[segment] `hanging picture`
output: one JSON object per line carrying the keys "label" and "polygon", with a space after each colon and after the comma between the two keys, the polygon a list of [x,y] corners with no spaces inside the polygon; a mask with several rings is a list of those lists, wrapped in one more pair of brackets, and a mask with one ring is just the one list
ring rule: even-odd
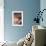
{"label": "hanging picture", "polygon": [[12,11],[12,25],[15,26],[23,26],[23,11]]}

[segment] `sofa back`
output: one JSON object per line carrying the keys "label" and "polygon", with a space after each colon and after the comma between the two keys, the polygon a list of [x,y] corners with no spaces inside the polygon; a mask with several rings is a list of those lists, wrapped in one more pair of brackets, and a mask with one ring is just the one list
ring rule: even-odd
{"label": "sofa back", "polygon": [[44,39],[45,42],[45,46],[46,44],[46,30],[45,33],[45,41]]}
{"label": "sofa back", "polygon": [[45,29],[38,29],[36,30],[35,31],[35,46],[44,46],[45,44],[45,31],[44,33]]}

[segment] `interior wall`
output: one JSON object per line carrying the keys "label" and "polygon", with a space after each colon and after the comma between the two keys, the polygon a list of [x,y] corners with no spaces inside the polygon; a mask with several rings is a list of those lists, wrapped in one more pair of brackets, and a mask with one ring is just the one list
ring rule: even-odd
{"label": "interior wall", "polygon": [[[38,16],[36,14],[34,14],[40,10],[40,0],[4,0],[4,6],[5,4],[4,9],[4,39],[8,41],[15,41],[15,42],[19,40],[21,38],[25,37],[26,34],[31,31],[32,27],[32,24],[36,25],[35,24],[33,21],[34,17]],[[20,10],[21,11],[22,9],[23,13],[23,17],[24,21],[23,22],[23,26],[17,27],[19,26],[12,26],[12,11],[17,11],[15,10]]]}
{"label": "interior wall", "polygon": [[[45,26],[46,28],[46,10],[43,12],[42,18],[43,16],[43,21],[44,22],[40,21],[40,25]],[[46,9],[46,4],[46,0],[40,0],[40,7],[41,11],[44,9]]]}

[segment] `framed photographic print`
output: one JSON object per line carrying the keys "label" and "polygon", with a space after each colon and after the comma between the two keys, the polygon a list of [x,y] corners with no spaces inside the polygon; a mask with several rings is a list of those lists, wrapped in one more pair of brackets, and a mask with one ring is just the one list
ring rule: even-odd
{"label": "framed photographic print", "polygon": [[12,26],[23,26],[23,11],[12,11]]}

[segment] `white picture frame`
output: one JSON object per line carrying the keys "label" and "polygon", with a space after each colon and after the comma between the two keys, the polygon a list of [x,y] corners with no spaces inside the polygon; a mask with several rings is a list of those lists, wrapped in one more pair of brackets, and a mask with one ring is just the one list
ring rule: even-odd
{"label": "white picture frame", "polygon": [[12,11],[12,26],[23,26],[23,11]]}

